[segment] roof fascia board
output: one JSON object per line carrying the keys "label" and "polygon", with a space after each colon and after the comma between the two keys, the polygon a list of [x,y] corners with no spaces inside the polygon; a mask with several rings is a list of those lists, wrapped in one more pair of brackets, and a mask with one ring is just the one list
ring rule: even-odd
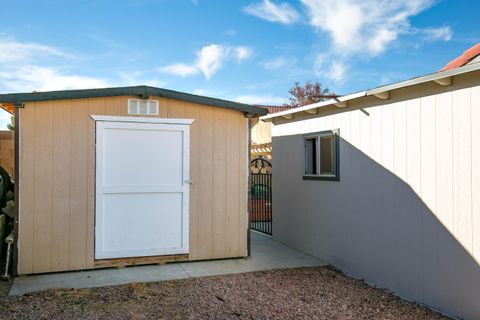
{"label": "roof fascia board", "polygon": [[322,101],[312,104],[284,111],[266,115],[261,117],[261,120],[265,121],[269,121],[274,118],[286,116],[290,114],[302,112],[306,112],[311,114],[315,114],[319,112],[311,111],[312,110],[324,107],[343,103],[356,98],[362,97],[366,95],[365,91],[355,93],[351,94],[332,99]]}
{"label": "roof fascia board", "polygon": [[368,90],[367,91],[367,95],[370,95],[392,90],[394,90],[406,87],[433,81],[441,80],[441,79],[458,75],[469,72],[475,71],[480,69],[480,63],[476,64],[467,65],[453,69],[439,72],[430,74],[423,76],[414,78],[396,83]]}
{"label": "roof fascia board", "polygon": [[454,76],[475,71],[480,70],[480,63],[473,63],[475,64],[470,64],[457,68],[426,75],[389,85],[383,86],[368,90],[324,101],[306,106],[264,116],[260,117],[261,120],[266,121],[271,121],[277,117],[284,117],[288,115],[303,112],[307,110],[329,106],[338,104],[340,102],[344,102],[366,96],[384,96],[383,94],[390,91],[433,81],[439,83],[445,83],[442,79],[447,78],[451,78]]}
{"label": "roof fascia board", "polygon": [[138,96],[143,99],[145,99],[151,96],[156,96],[178,100],[206,105],[235,110],[248,113],[253,113],[257,115],[266,115],[268,110],[246,104],[220,99],[201,96],[164,89],[146,86],[135,86],[133,87],[121,87],[93,89],[71,90],[25,93],[0,94],[0,102],[17,103],[40,101],[76,99],[102,97],[125,96]]}

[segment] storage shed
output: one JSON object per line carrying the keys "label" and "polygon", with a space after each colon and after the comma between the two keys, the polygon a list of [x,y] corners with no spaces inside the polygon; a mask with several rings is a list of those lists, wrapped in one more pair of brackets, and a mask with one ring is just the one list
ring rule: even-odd
{"label": "storage shed", "polygon": [[240,257],[247,256],[248,238],[247,190],[249,155],[249,135],[248,118],[266,114],[265,110],[248,105],[146,86],[8,94],[0,94],[0,103],[4,109],[15,112],[16,130],[16,200],[18,207],[16,230],[15,271],[19,274],[26,274],[86,269],[148,263]]}
{"label": "storage shed", "polygon": [[479,319],[480,309],[480,63],[473,60],[470,64],[393,84],[262,117],[264,121],[273,121],[273,238],[329,262],[346,273],[452,315],[467,319]]}

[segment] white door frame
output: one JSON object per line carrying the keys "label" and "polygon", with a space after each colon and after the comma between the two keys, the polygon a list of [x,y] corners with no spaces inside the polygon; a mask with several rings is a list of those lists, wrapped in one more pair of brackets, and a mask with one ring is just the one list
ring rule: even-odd
{"label": "white door frame", "polygon": [[159,128],[163,127],[168,130],[177,130],[183,132],[183,177],[181,190],[183,194],[182,203],[182,244],[181,248],[177,248],[157,250],[152,255],[152,251],[145,252],[137,251],[132,255],[127,252],[115,252],[123,257],[155,256],[177,254],[189,254],[189,196],[190,174],[189,170],[190,148],[190,126],[194,119],[152,118],[116,116],[109,116],[91,115],[92,119],[95,120],[96,136],[96,146],[95,203],[95,260],[101,259],[118,258],[118,256],[113,257],[110,253],[103,252],[103,247],[102,238],[100,233],[103,227],[102,223],[103,203],[103,194],[106,192],[115,192],[115,186],[103,186],[103,179],[97,179],[97,177],[103,177],[103,133],[105,128],[120,127],[130,128],[141,127],[145,128],[152,124],[152,127]]}

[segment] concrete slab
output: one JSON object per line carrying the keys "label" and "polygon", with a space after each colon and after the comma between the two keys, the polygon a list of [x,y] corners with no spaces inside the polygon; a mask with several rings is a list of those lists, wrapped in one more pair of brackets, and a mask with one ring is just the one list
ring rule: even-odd
{"label": "concrete slab", "polygon": [[12,286],[8,295],[17,295],[54,288],[87,288],[125,284],[135,282],[145,282],[171,280],[189,278],[188,274],[183,270],[179,264],[167,264],[162,266],[156,265],[139,266],[117,269],[106,269],[74,272],[54,273],[40,275],[22,276],[15,278]]}
{"label": "concrete slab", "polygon": [[183,269],[192,277],[237,273],[276,269],[313,266],[325,265],[328,264],[319,259],[282,244],[273,240],[269,237],[252,231],[251,236],[251,256],[244,259],[235,259],[204,261],[180,263]]}
{"label": "concrete slab", "polygon": [[327,265],[323,261],[277,242],[266,236],[252,232],[251,237],[251,257],[246,258],[178,263],[161,265],[138,266],[119,269],[115,268],[77,272],[56,273],[40,275],[22,276],[15,279],[8,295],[21,295],[26,293],[55,288],[88,288],[118,285],[136,282],[149,282],[182,279],[192,277],[208,276],[257,271],[272,269]]}

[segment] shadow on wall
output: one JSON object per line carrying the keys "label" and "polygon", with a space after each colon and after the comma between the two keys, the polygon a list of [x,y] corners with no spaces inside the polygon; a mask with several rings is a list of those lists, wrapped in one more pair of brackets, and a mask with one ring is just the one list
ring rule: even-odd
{"label": "shadow on wall", "polygon": [[274,239],[292,246],[329,262],[352,276],[364,279],[371,284],[388,289],[401,296],[425,304],[449,314],[468,319],[480,319],[480,265],[449,230],[454,224],[445,226],[407,183],[379,164],[345,140],[340,140],[340,154],[341,176],[339,182],[325,181],[308,181],[302,179],[303,135],[273,137],[273,185]]}

